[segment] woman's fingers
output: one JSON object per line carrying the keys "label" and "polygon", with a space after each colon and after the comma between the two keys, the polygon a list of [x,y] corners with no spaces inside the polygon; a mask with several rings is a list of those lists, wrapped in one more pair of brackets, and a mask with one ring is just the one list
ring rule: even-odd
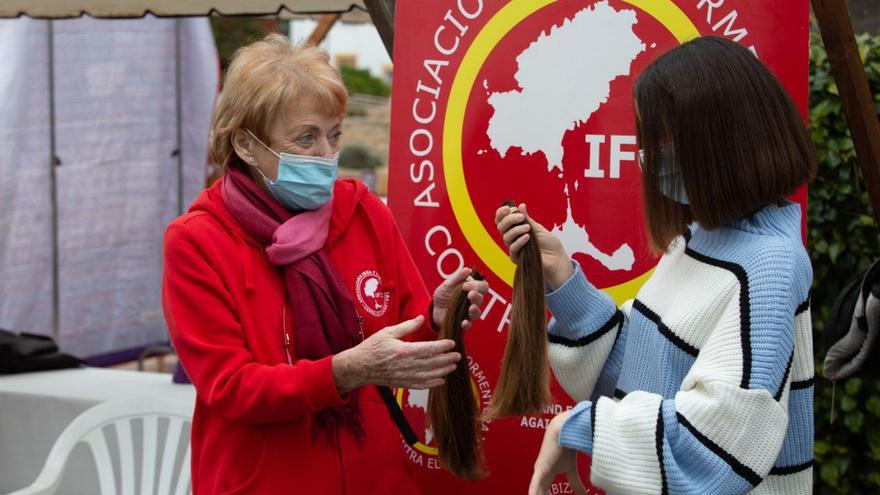
{"label": "woman's fingers", "polygon": [[426,371],[419,372],[412,375],[413,379],[419,382],[425,382],[436,379],[444,377],[451,373],[456,369],[456,365],[448,366],[442,368],[438,368]]}
{"label": "woman's fingers", "polygon": [[503,205],[497,209],[495,215],[495,221],[496,225],[505,217],[511,212],[511,207]]}
{"label": "woman's fingers", "polygon": [[527,217],[522,213],[512,213],[503,218],[502,220],[497,223],[497,227],[500,232],[504,233],[516,226],[525,222]]}
{"label": "woman's fingers", "polygon": [[399,353],[403,357],[419,359],[429,358],[452,350],[455,346],[455,341],[448,339],[423,342],[403,342],[402,345],[406,348]]}
{"label": "woman's fingers", "polygon": [[470,321],[472,321],[478,319],[481,315],[481,310],[479,306],[475,304],[474,304],[472,305],[471,305],[468,311],[468,317]]}
{"label": "woman's fingers", "polygon": [[469,280],[462,285],[462,290],[468,291],[468,297],[472,303],[478,304],[482,299],[476,300],[477,296],[481,298],[484,294],[488,293],[489,285],[485,280]]}
{"label": "woman's fingers", "polygon": [[446,368],[451,365],[453,366],[461,360],[461,354],[454,352],[450,352],[425,359],[421,359],[414,362],[414,369],[417,371],[421,371]]}
{"label": "woman's fingers", "polygon": [[512,228],[503,234],[503,240],[505,245],[509,246],[514,243],[517,239],[531,231],[531,225],[527,223]]}
{"label": "woman's fingers", "polygon": [[532,481],[529,491],[530,495],[546,494],[552,482],[558,472],[568,471],[564,465],[565,457],[569,452],[558,444],[558,434],[556,431],[561,420],[563,420],[568,416],[557,415],[552,421],[545,432],[540,450],[534,465]]}
{"label": "woman's fingers", "polygon": [[570,488],[578,495],[588,495],[589,493],[583,482],[577,469],[576,462],[574,467],[565,474],[569,483]]}
{"label": "woman's fingers", "polygon": [[510,258],[514,263],[518,262],[519,257],[519,253],[523,246],[528,242],[530,238],[530,234],[525,234],[518,239],[512,244],[509,247],[509,254]]}
{"label": "woman's fingers", "polygon": [[396,339],[400,339],[414,332],[424,324],[424,317],[420,315],[412,319],[404,321],[396,325],[390,326],[383,329],[392,337]]}
{"label": "woman's fingers", "polygon": [[441,285],[445,285],[450,294],[456,286],[463,283],[472,272],[471,268],[466,267],[462,268],[451,277],[445,280]]}
{"label": "woman's fingers", "polygon": [[549,484],[545,480],[546,475],[539,473],[537,470],[533,472],[528,491],[528,495],[546,495],[549,491]]}
{"label": "woman's fingers", "polygon": [[521,211],[510,213],[511,209],[505,206],[500,208],[496,211],[496,222],[498,230],[502,233],[503,240],[509,251],[509,257],[515,264],[518,259],[519,250],[527,243],[530,237],[529,233],[538,228],[532,226],[525,213],[525,204],[520,205]]}

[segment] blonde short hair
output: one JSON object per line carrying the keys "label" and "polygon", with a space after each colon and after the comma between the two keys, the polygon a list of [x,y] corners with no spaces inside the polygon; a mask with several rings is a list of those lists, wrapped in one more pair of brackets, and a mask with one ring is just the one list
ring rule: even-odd
{"label": "blonde short hair", "polygon": [[232,136],[235,131],[249,129],[261,139],[266,140],[268,127],[275,115],[288,105],[302,103],[311,108],[326,109],[327,114],[341,117],[345,115],[348,95],[339,71],[330,64],[328,53],[316,47],[300,47],[292,45],[287,37],[272,33],[260,40],[239,49],[234,55],[226,72],[225,81],[214,111],[210,142],[211,160],[224,169],[238,159],[232,145]]}

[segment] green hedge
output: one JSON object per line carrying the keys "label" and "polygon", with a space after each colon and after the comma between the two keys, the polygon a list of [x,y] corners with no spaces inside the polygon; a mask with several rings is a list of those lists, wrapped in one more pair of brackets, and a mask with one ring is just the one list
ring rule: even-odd
{"label": "green hedge", "polygon": [[351,93],[357,93],[378,96],[390,96],[390,87],[382,80],[371,75],[370,71],[366,69],[359,69],[346,66],[341,66],[340,70],[343,80],[350,94]]}
{"label": "green hedge", "polygon": [[[880,381],[856,377],[835,385],[835,422],[830,424],[832,385],[820,375],[825,352],[821,340],[821,335],[830,307],[838,293],[849,279],[880,255],[880,239],[832,74],[821,38],[814,33],[811,46],[809,128],[820,159],[818,175],[809,190],[808,219],[808,246],[814,270],[812,310],[817,369],[815,404],[815,473],[816,493],[851,494],[880,494]],[[880,114],[880,36],[862,35],[858,40],[877,108]]]}

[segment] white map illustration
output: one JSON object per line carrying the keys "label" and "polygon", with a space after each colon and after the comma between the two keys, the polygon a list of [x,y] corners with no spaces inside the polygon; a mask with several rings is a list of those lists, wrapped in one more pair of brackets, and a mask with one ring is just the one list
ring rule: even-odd
{"label": "white map illustration", "polygon": [[[619,77],[630,75],[632,63],[647,47],[632,30],[638,20],[634,10],[615,10],[604,0],[578,12],[571,18],[543,33],[516,57],[517,70],[514,76],[520,89],[489,94],[488,102],[494,109],[487,131],[491,146],[503,157],[514,147],[520,148],[523,154],[542,153],[546,160],[547,172],[562,171],[564,150],[562,142],[565,133],[586,122],[609,99],[611,82]],[[564,191],[569,204],[566,221],[552,229],[570,254],[581,253],[593,257],[610,270],[631,270],[635,260],[632,248],[624,243],[610,255],[603,253],[590,242],[588,231],[574,221],[571,212],[568,185]]]}
{"label": "white map illustration", "polygon": [[[409,407],[422,409],[427,418],[427,412],[429,392],[428,390],[417,390],[409,389],[407,396],[407,404]],[[425,427],[425,445],[429,445],[433,438],[433,432],[430,427]]]}

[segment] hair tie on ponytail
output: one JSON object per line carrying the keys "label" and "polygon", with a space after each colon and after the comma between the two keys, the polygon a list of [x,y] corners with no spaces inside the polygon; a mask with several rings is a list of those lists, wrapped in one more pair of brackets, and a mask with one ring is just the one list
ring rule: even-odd
{"label": "hair tie on ponytail", "polygon": [[[486,416],[493,418],[538,413],[551,402],[547,351],[546,306],[540,245],[533,234],[520,251],[520,258],[514,277],[511,320],[499,380]],[[503,204],[517,211],[515,203],[509,199]]]}

